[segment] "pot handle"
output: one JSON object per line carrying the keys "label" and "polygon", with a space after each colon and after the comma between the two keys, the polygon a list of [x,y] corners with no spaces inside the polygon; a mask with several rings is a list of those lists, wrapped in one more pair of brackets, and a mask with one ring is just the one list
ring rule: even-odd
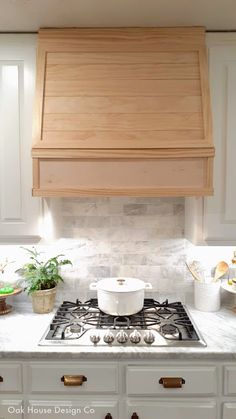
{"label": "pot handle", "polygon": [[97,290],[97,283],[93,282],[94,283],[91,283],[89,287],[91,291],[92,290]]}
{"label": "pot handle", "polygon": [[152,289],[153,288],[151,283],[145,283],[145,289]]}

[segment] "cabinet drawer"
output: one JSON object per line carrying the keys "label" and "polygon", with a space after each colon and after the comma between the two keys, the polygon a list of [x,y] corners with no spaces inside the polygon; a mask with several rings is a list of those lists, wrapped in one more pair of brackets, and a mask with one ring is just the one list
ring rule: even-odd
{"label": "cabinet drawer", "polygon": [[22,378],[21,365],[19,364],[12,364],[0,363],[0,394],[6,392],[14,393],[18,393],[22,392]]}
{"label": "cabinet drawer", "polygon": [[236,395],[236,367],[230,366],[225,366],[224,371],[224,394],[227,395]]}
{"label": "cabinet drawer", "polygon": [[23,419],[24,407],[23,401],[21,400],[4,399],[0,399],[0,419]]}
{"label": "cabinet drawer", "polygon": [[216,405],[214,402],[208,402],[200,401],[196,402],[183,399],[180,401],[165,401],[160,402],[146,401],[142,401],[128,402],[126,409],[127,413],[126,418],[131,419],[134,412],[136,413],[139,419],[216,419],[217,416]]}
{"label": "cabinet drawer", "polygon": [[[214,367],[181,367],[145,367],[131,366],[127,368],[126,380],[127,388],[127,393],[130,395],[158,395],[162,396],[177,395],[199,395],[208,396],[216,394],[217,388],[217,369]],[[164,385],[166,380],[161,380],[165,382],[163,383],[158,382],[163,378],[172,378],[170,377],[183,378],[184,382],[180,388],[165,388]]]}
{"label": "cabinet drawer", "polygon": [[77,393],[75,394],[98,393],[109,393],[113,394],[117,392],[118,388],[118,378],[117,367],[113,365],[107,365],[87,364],[79,363],[69,364],[57,363],[52,365],[34,363],[29,366],[29,372],[30,393],[61,393],[70,394]]}
{"label": "cabinet drawer", "polygon": [[[67,397],[66,400],[56,400],[52,401],[46,400],[29,400],[27,407],[28,414],[27,419],[74,419],[72,418],[81,419],[106,419],[107,416],[109,419],[118,419],[118,404],[117,400],[115,400],[100,398],[100,400],[89,397],[90,398],[85,397],[79,400],[72,400]],[[109,413],[112,417],[110,418]]]}

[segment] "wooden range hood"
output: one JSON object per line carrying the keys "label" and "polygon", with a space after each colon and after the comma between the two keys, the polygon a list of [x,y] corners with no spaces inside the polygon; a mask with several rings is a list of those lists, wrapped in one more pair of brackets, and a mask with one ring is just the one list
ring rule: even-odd
{"label": "wooden range hood", "polygon": [[33,170],[33,195],[46,197],[55,196],[129,195],[134,196],[192,196],[213,194],[212,179],[214,148],[212,142],[209,89],[204,27],[186,28],[162,28],[44,29],[39,31],[37,65],[36,100],[34,119]]}

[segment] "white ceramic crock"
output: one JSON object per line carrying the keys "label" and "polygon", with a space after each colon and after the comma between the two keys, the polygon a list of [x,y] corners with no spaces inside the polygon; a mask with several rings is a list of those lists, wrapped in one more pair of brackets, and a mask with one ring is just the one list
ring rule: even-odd
{"label": "white ceramic crock", "polygon": [[139,279],[133,278],[119,277],[121,278],[106,278],[95,283],[90,283],[90,290],[97,290],[98,305],[100,310],[107,314],[118,316],[131,315],[136,313],[140,311],[143,307],[144,301],[144,297],[145,289],[152,289],[152,285],[143,281]]}
{"label": "white ceramic crock", "polygon": [[213,279],[211,279],[211,282],[204,282],[194,281],[194,300],[195,308],[198,310],[208,312],[214,312],[219,310],[220,308],[220,297],[221,281],[216,281],[215,283]]}

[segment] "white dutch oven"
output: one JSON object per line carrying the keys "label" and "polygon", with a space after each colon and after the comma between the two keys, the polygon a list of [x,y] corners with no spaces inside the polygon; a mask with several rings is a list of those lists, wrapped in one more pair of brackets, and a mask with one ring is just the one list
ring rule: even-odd
{"label": "white dutch oven", "polygon": [[99,309],[105,313],[116,316],[132,315],[140,311],[143,307],[144,301],[144,297],[145,289],[152,289],[152,285],[150,283],[146,283],[139,279],[133,278],[127,278],[124,277],[120,278],[106,278],[101,280],[96,283],[90,283],[90,290],[97,290],[97,294],[98,302]]}

